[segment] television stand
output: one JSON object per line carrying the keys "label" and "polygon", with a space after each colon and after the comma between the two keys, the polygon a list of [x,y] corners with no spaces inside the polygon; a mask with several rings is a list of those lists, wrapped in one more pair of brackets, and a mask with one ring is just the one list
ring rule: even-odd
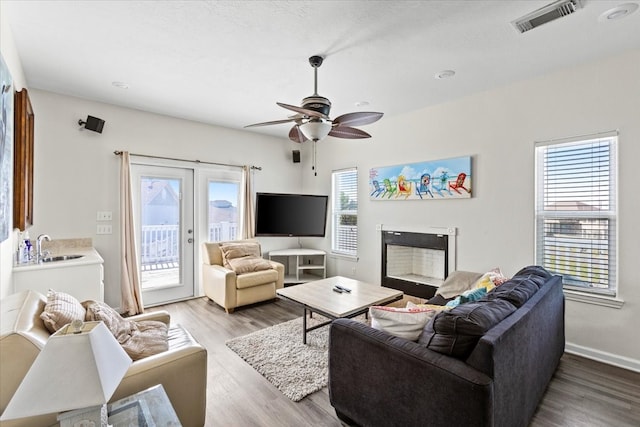
{"label": "television stand", "polygon": [[272,251],[269,252],[269,259],[281,263],[285,266],[285,276],[284,281],[285,285],[290,284],[297,284],[326,278],[326,253],[321,250],[298,248],[300,249],[288,249]]}

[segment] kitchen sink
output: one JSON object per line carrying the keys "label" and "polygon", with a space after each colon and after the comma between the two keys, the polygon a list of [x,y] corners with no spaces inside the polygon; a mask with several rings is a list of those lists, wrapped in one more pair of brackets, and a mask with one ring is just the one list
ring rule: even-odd
{"label": "kitchen sink", "polygon": [[43,258],[42,259],[41,261],[46,263],[47,262],[53,262],[71,260],[81,258],[85,255],[60,255],[58,256],[51,256]]}

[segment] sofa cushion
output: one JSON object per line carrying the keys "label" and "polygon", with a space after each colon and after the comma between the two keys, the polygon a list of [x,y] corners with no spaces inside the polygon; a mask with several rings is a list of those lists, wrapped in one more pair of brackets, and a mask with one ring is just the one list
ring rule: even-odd
{"label": "sofa cushion", "polygon": [[525,267],[519,271],[514,275],[514,278],[521,276],[528,276],[539,288],[551,278],[552,274],[542,267],[535,265]]}
{"label": "sofa cushion", "polygon": [[237,289],[243,289],[266,284],[271,283],[276,283],[278,279],[278,271],[274,269],[265,270],[256,272],[251,272],[236,276],[236,285]]}
{"label": "sofa cushion", "polygon": [[436,311],[430,308],[410,307],[405,308],[382,306],[373,306],[369,308],[369,313],[371,320],[371,327],[408,340],[414,341],[418,339],[426,323],[435,315]]}
{"label": "sofa cushion", "polygon": [[426,301],[426,304],[433,305],[438,305],[442,306],[446,305],[446,303],[454,299],[453,297],[451,298],[445,298],[441,295],[436,293],[433,297]]}
{"label": "sofa cushion", "polygon": [[118,312],[103,302],[89,300],[82,303],[86,310],[86,321],[103,321],[108,328],[129,356],[134,360],[138,360],[149,356],[167,351],[168,347],[168,326],[163,322],[151,320],[133,321],[122,318]]}
{"label": "sofa cushion", "polygon": [[480,337],[490,329],[515,311],[516,307],[507,300],[499,299],[488,301],[477,301],[460,305],[451,310],[438,313],[426,326],[419,339],[419,343],[434,351],[462,359],[466,358],[472,351]]}
{"label": "sofa cushion", "polygon": [[532,296],[539,290],[538,286],[530,276],[517,276],[490,292],[485,299],[486,300],[502,299],[508,301],[517,308],[519,308]]}
{"label": "sofa cushion", "polygon": [[47,296],[47,301],[43,311],[40,316],[46,327],[52,334],[63,326],[75,320],[85,321],[86,310],[76,298],[63,292],[59,292],[49,289]]}
{"label": "sofa cushion", "polygon": [[436,291],[435,295],[441,295],[445,300],[459,295],[465,291],[471,289],[475,282],[482,277],[481,273],[470,272],[466,271],[455,271],[448,275],[448,276],[442,284]]}

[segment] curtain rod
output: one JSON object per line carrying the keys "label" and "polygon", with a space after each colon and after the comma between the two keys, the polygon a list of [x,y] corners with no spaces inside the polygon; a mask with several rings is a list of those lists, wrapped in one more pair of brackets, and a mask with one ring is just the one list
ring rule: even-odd
{"label": "curtain rod", "polygon": [[[220,163],[196,160],[183,159],[177,158],[159,156],[149,155],[130,153],[130,156],[144,157],[149,158],[161,159],[166,160],[183,161],[196,163],[201,164],[206,164],[224,166],[243,168],[243,165],[239,165]],[[256,170],[262,170],[262,167],[252,165],[249,169]],[[118,150],[114,151],[114,155],[122,155],[123,151]]]}

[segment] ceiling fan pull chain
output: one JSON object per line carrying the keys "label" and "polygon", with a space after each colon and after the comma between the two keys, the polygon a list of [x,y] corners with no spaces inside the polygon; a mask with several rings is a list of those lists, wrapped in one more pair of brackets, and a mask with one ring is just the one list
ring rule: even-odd
{"label": "ceiling fan pull chain", "polygon": [[313,140],[313,163],[312,170],[314,170],[314,176],[317,176],[316,159],[316,140]]}

